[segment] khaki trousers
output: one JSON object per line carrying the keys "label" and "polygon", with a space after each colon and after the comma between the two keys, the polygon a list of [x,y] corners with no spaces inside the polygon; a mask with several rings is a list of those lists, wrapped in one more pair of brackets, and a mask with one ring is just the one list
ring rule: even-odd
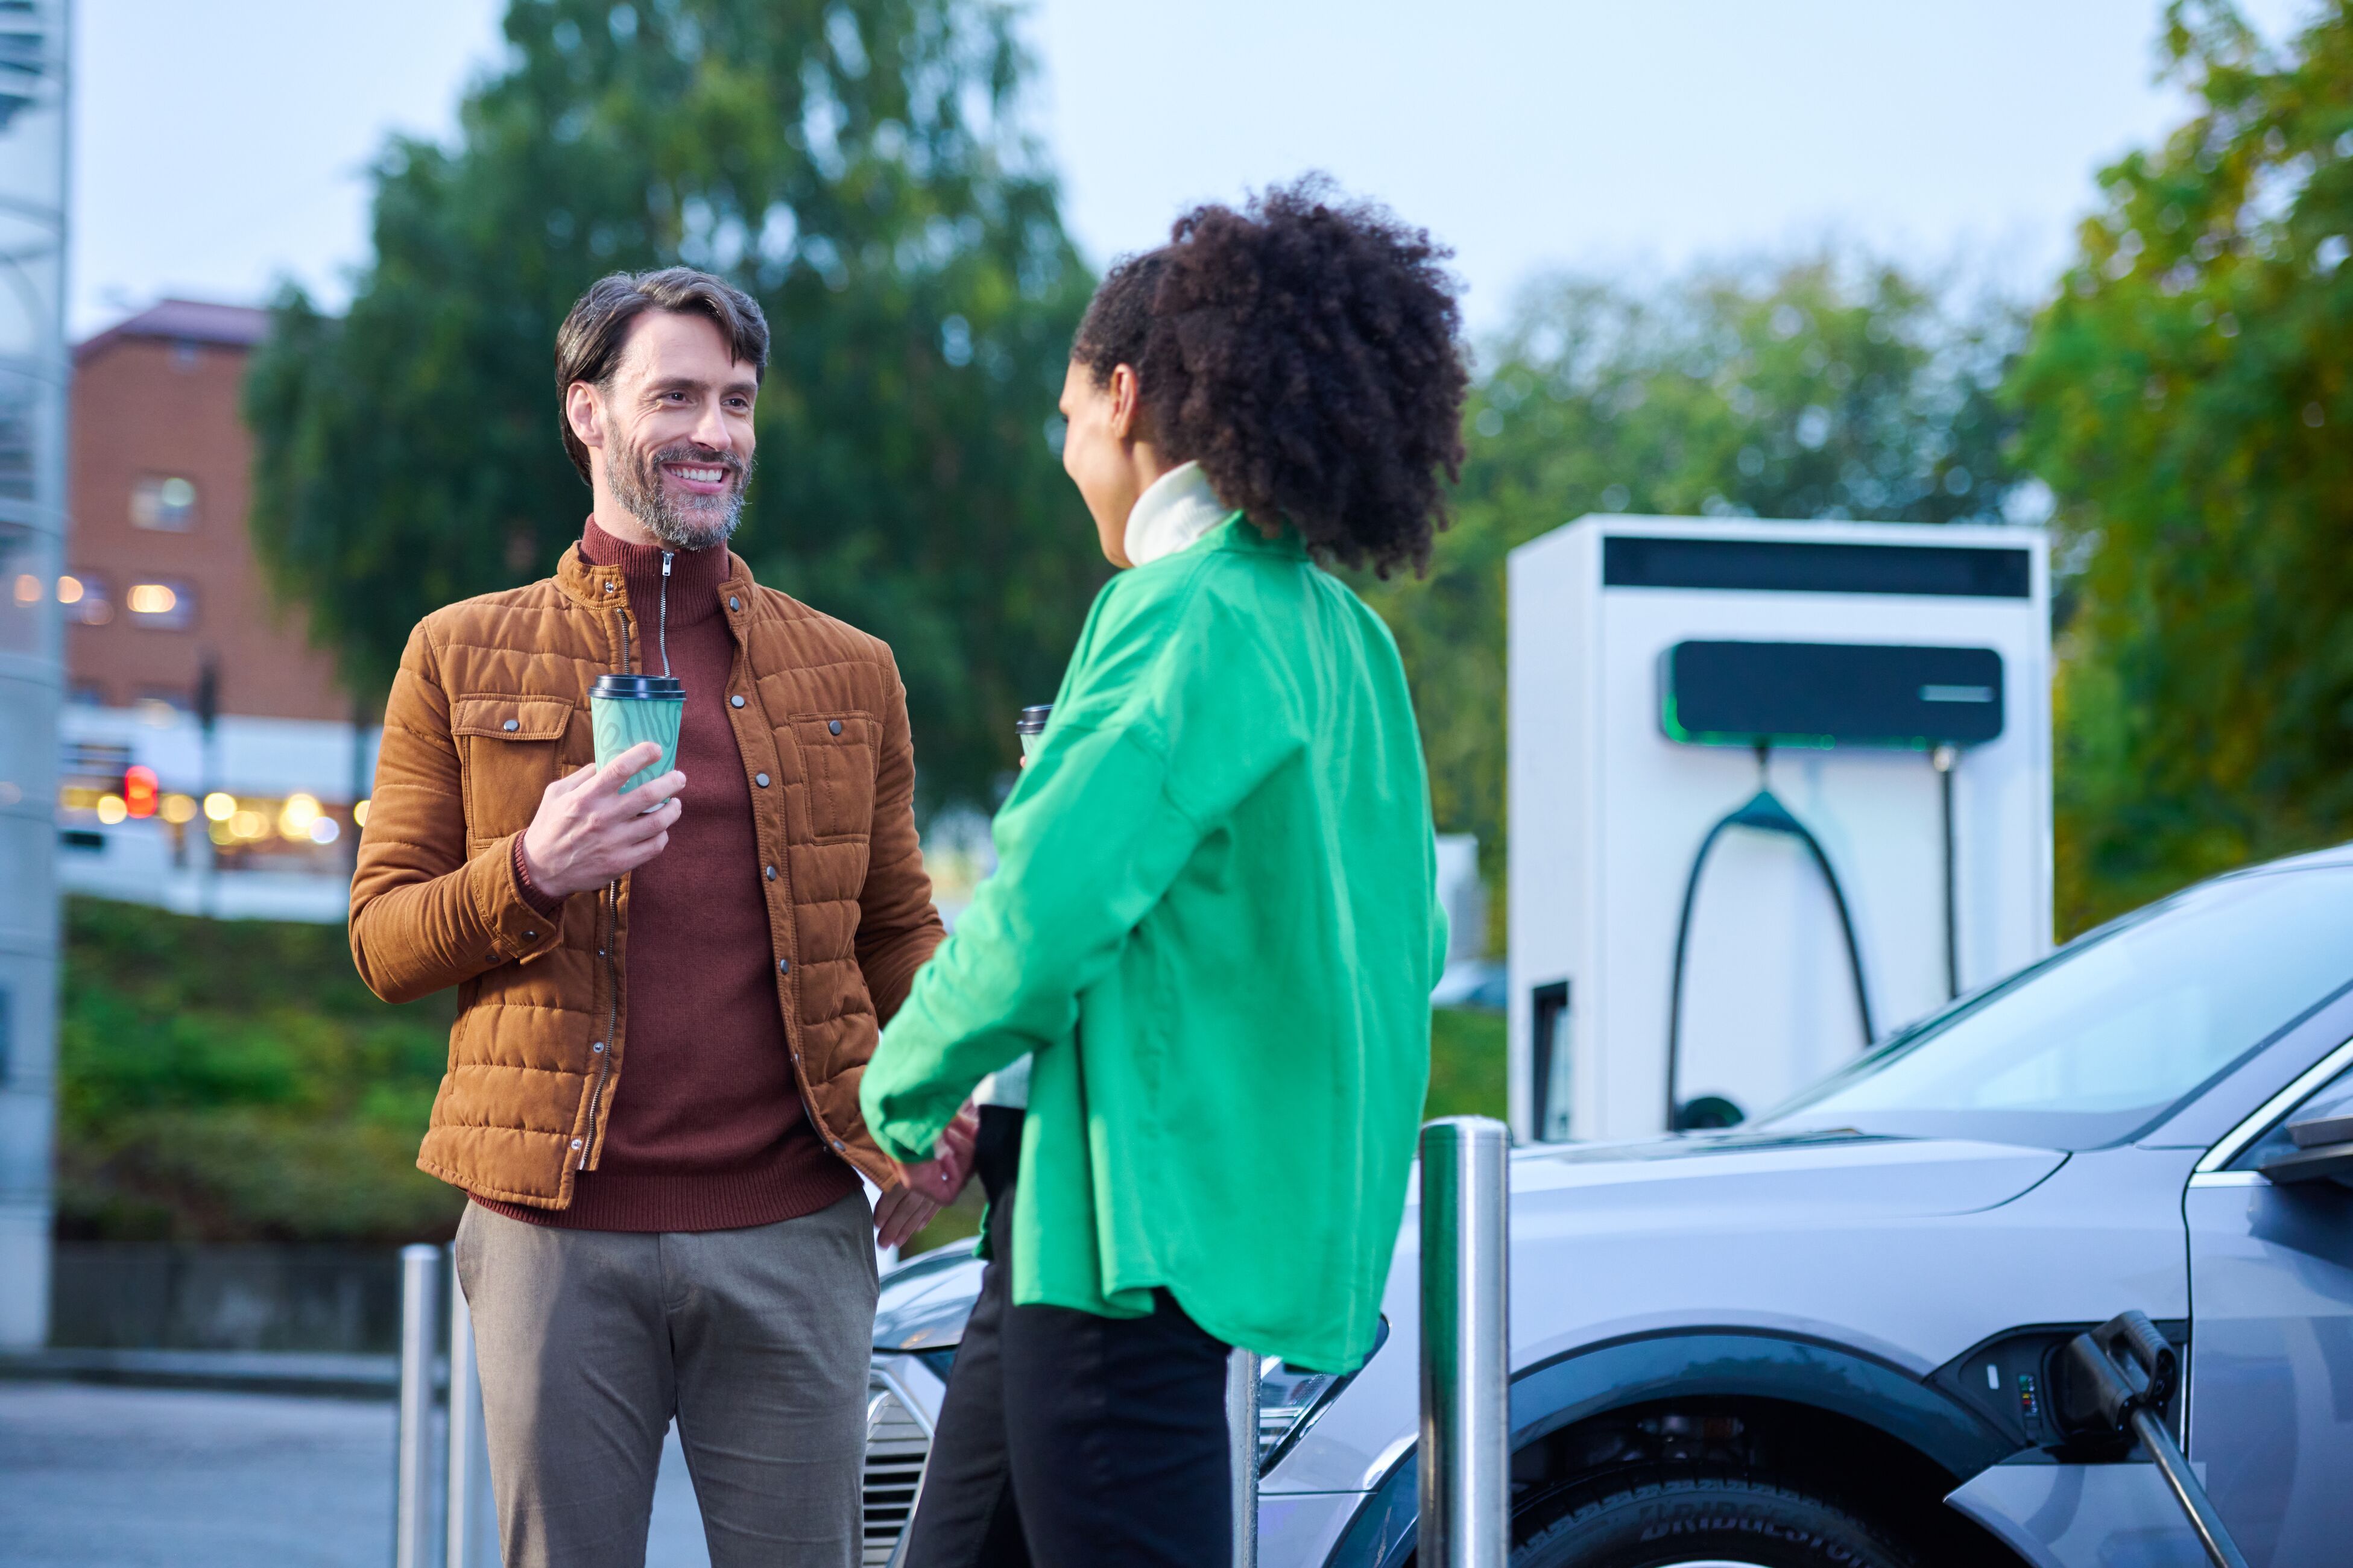
{"label": "khaki trousers", "polygon": [[561,1229],[530,1225],[469,1205],[459,1229],[455,1257],[475,1329],[490,1462],[506,1568],[642,1568],[663,1436],[675,1415],[715,1568],[853,1568],[860,1551],[860,1482],[876,1274],[870,1211],[860,1192],[818,1213],[769,1226],[702,1233],[629,1233]]}

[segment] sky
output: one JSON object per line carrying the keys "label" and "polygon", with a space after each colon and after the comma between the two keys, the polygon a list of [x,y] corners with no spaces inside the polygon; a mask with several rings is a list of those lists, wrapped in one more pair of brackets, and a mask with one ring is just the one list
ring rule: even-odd
{"label": "sky", "polygon": [[[2062,266],[2103,163],[2157,139],[2185,112],[2179,93],[2153,80],[2158,0],[1189,0],[1180,8],[1085,0],[1033,0],[1025,30],[1041,68],[1030,121],[1064,179],[1066,220],[1092,262],[1156,241],[1181,209],[1320,169],[1453,246],[1473,330],[1493,330],[1528,280],[1564,268],[1639,277],[1703,260],[1849,245],[2031,298]],[[503,0],[411,0],[395,7],[328,0],[79,0],[69,328],[79,338],[164,296],[259,303],[289,277],[334,305],[369,253],[366,169],[390,135],[453,139],[463,89],[501,58]],[[2275,37],[2311,10],[2311,0],[2247,0],[2249,16]]]}

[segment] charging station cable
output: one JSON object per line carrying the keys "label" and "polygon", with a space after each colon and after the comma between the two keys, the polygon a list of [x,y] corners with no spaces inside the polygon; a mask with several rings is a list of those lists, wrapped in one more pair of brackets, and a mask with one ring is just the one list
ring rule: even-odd
{"label": "charging station cable", "polygon": [[1939,778],[1942,826],[1945,960],[1949,1000],[1957,1000],[1959,994],[1957,951],[1957,903],[1954,775],[1959,755],[1959,747],[1950,743],[1939,743],[1929,750],[1929,760]]}
{"label": "charging station cable", "polygon": [[[1757,748],[1760,786],[1751,798],[1718,820],[1704,837],[1692,866],[1682,903],[1672,964],[1666,1074],[1667,1130],[1683,1131],[1684,1108],[1680,1103],[1680,1039],[1689,932],[1703,871],[1714,847],[1727,828],[1740,827],[1797,838],[1810,852],[1833,900],[1849,959],[1865,1047],[1876,1039],[1858,942],[1841,886],[1820,841],[1773,793],[1765,773],[1770,747],[1760,743]],[[1950,813],[1947,816],[1949,872]],[[1949,770],[1943,769],[1949,791]]]}

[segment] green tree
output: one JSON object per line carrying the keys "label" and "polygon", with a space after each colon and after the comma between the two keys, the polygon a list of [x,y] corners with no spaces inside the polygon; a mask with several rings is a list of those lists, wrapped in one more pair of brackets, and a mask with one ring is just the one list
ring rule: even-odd
{"label": "green tree", "polygon": [[1018,118],[1026,67],[1007,6],[978,0],[513,0],[505,20],[509,63],[467,98],[457,147],[396,140],[375,169],[375,254],[341,320],[289,289],[248,383],[248,417],[257,435],[253,528],[263,560],[364,700],[384,691],[411,625],[431,607],[544,574],[579,528],[588,496],[559,447],[551,350],[557,323],[584,286],[603,272],[682,261],[726,274],[763,301],[776,345],[758,411],[760,465],[738,545],[762,578],[892,643],[909,688],[925,803],[984,801],[1015,757],[1010,715],[1051,690],[1102,571],[1085,514],[1058,468],[1049,422],[1089,281],[1060,223],[1054,187]]}
{"label": "green tree", "polygon": [[1815,258],[1773,267],[1700,270],[1648,293],[1590,279],[1558,280],[1530,291],[1512,326],[1492,345],[1470,409],[1470,448],[1451,529],[1441,537],[1429,579],[1359,584],[1396,631],[1416,693],[1440,827],[1477,833],[1496,905],[1490,929],[1501,941],[1504,805],[1505,558],[1510,549],[1590,511],[1936,521],[2000,518],[2033,500],[2005,450],[2014,422],[1994,394],[2022,323],[2002,305],[1956,311],[1934,290],[1892,268]]}
{"label": "green tree", "polygon": [[2221,0],[2176,0],[2168,12],[2163,43],[2170,74],[2192,94],[2197,111],[2158,149],[2134,153],[2102,174],[2103,207],[2082,226],[2079,257],[2040,320],[2011,392],[2027,416],[2022,452],[2054,489],[2084,612],[2070,631],[2062,666],[2059,838],[2063,926],[2076,928],[2213,870],[2353,835],[2353,269],[2345,266],[2353,228],[2353,0],[2332,0],[2286,47],[2268,48]]}

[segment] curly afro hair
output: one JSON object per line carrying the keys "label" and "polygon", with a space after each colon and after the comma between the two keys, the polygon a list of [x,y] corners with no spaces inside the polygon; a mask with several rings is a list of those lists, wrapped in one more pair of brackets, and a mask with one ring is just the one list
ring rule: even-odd
{"label": "curly afro hair", "polygon": [[1219,497],[1270,533],[1287,521],[1319,557],[1387,574],[1398,566],[1427,567],[1435,532],[1448,522],[1446,486],[1459,477],[1463,453],[1460,420],[1468,383],[1454,285],[1441,265],[1451,253],[1374,204],[1341,202],[1328,180],[1314,176],[1260,195],[1240,212],[1218,204],[1196,208],[1176,220],[1168,245],[1116,262],[1081,321],[1071,356],[1102,385],[1120,363],[1134,368],[1150,437],[1174,460],[1198,459]]}

